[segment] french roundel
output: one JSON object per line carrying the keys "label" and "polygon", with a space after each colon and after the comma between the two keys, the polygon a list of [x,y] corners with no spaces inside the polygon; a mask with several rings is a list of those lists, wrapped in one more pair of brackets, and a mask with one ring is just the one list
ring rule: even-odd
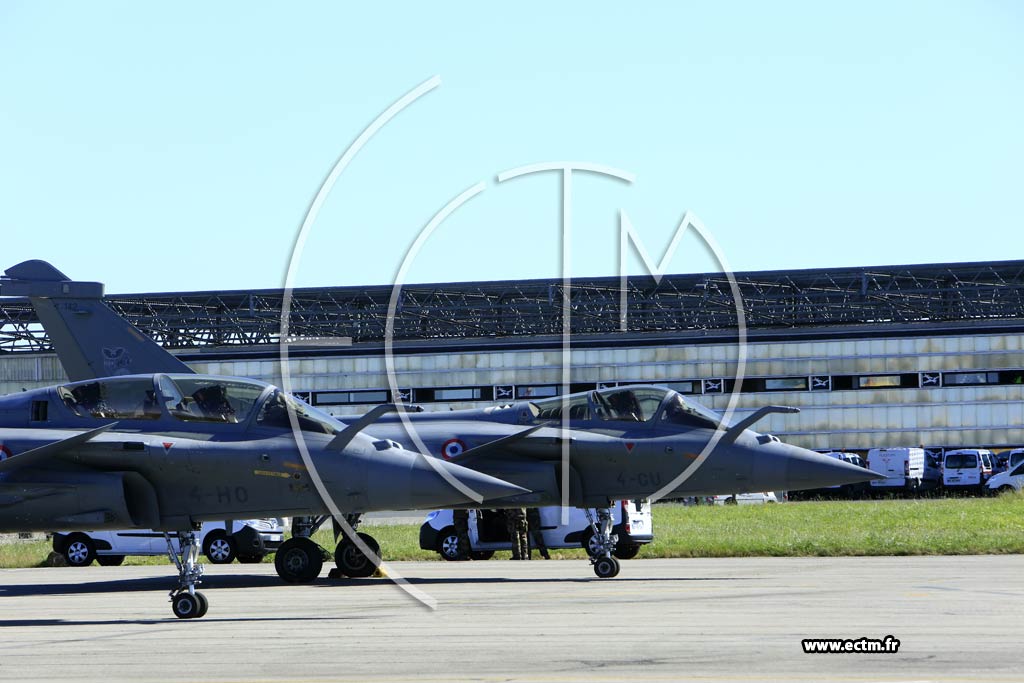
{"label": "french roundel", "polygon": [[442,456],[446,459],[450,459],[463,453],[466,449],[466,445],[462,440],[455,438],[447,440],[442,446],[441,451]]}
{"label": "french roundel", "polygon": [[0,461],[6,460],[8,458],[12,456],[10,449],[4,444],[0,444]]}

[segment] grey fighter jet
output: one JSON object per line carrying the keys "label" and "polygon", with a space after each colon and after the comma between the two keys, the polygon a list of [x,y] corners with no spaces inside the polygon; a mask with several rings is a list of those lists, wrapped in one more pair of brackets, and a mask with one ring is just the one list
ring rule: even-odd
{"label": "grey fighter jet", "polygon": [[[459,490],[460,486],[488,500],[526,492],[521,488],[479,472],[403,450],[395,442],[369,437],[358,423],[347,427],[270,385],[257,381],[195,375],[156,374],[115,377],[67,384],[0,397],[0,531],[150,528],[168,532],[168,553],[179,569],[178,586],[171,592],[172,611],[181,618],[202,617],[209,603],[196,589],[202,575],[195,532],[202,521],[257,517],[356,514],[374,510],[417,509],[480,504]],[[320,572],[324,558],[322,549],[307,537],[286,540],[276,553],[277,572],[290,581],[312,581]],[[170,541],[170,532],[179,534],[179,550]]]}
{"label": "grey fighter jet", "polygon": [[[616,576],[620,566],[611,554],[616,540],[611,534],[611,501],[624,498],[671,497],[767,490],[791,490],[865,481],[879,477],[873,472],[781,442],[776,437],[749,429],[770,412],[797,412],[789,407],[767,406],[733,425],[724,424],[721,416],[671,390],[650,386],[631,386],[475,410],[395,415],[393,408],[378,408],[355,423],[377,435],[518,485],[529,491],[502,501],[507,506],[569,505],[597,509],[593,544],[602,549],[593,560],[595,574],[602,577]],[[86,291],[43,262],[27,262],[8,270],[4,292],[30,296],[70,376],[93,376],[102,362],[98,349],[113,345],[137,370],[172,372],[181,363],[104,305],[95,291]],[[344,573],[357,576],[358,566],[350,567],[336,554],[336,562]],[[717,440],[708,457],[696,464],[712,440]]]}

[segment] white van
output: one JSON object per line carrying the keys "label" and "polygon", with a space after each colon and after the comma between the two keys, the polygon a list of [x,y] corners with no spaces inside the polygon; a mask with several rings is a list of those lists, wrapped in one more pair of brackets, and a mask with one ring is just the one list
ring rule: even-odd
{"label": "white van", "polygon": [[1018,461],[1017,466],[996,474],[989,479],[986,485],[989,492],[995,494],[1001,493],[1020,492],[1024,487],[1024,459]]}
{"label": "white van", "polygon": [[932,484],[940,479],[939,471],[935,470],[930,460],[926,458],[924,449],[919,447],[870,448],[867,457],[867,468],[883,475],[886,479],[870,481],[871,490],[880,491],[896,491],[915,492],[921,489],[923,484]]}
{"label": "white van", "polygon": [[958,449],[945,452],[943,463],[943,487],[952,490],[965,490],[982,491],[984,486],[992,475],[992,452],[984,449]]}
{"label": "white van", "polygon": [[[125,555],[152,556],[167,555],[167,545],[163,532],[143,529],[109,531],[54,532],[52,542],[53,550],[62,555],[69,566],[87,566],[95,560],[102,566],[116,566],[123,563]],[[204,522],[196,538],[210,563],[225,564],[237,559],[243,563],[258,563],[269,553],[274,551],[283,543],[285,531],[284,520],[277,518],[232,520],[232,532],[227,534],[224,522]],[[171,534],[175,552],[180,549],[176,535]]]}
{"label": "white van", "polygon": [[1019,449],[1014,449],[1009,452],[1007,458],[1007,470],[1013,470],[1018,465],[1024,462],[1024,448],[1017,448]]}
{"label": "white van", "polygon": [[[630,559],[636,556],[641,546],[653,540],[651,505],[648,500],[622,500],[613,505],[613,533],[619,536],[613,555],[619,559]],[[583,548],[593,552],[590,542],[593,534],[585,512],[578,508],[569,508],[568,525],[561,524],[562,508],[558,506],[539,507],[542,535],[547,549],[572,548]],[[469,511],[469,534],[471,557],[476,560],[488,560],[496,551],[512,550],[503,510],[485,509]],[[446,560],[458,560],[458,542],[451,509],[430,512],[420,529],[420,548],[437,552]],[[535,548],[531,537],[531,548]]]}

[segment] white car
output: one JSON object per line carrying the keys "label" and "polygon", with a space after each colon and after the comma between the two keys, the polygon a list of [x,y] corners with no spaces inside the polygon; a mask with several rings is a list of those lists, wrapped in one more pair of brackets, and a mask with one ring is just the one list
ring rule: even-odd
{"label": "white car", "polygon": [[1021,462],[1014,468],[996,474],[989,478],[986,485],[989,492],[994,493],[1015,492],[1020,492],[1024,486],[1024,462]]}
{"label": "white car", "polygon": [[[52,539],[53,549],[62,555],[69,566],[87,566],[95,560],[102,566],[116,566],[121,564],[127,555],[154,556],[167,555],[167,544],[163,532],[143,529],[132,530],[55,532]],[[285,529],[283,520],[275,518],[232,520],[232,533],[227,534],[224,522],[204,522],[197,538],[207,559],[213,564],[226,564],[236,559],[244,563],[260,562],[267,554],[276,550],[284,540]],[[176,552],[179,548],[177,536],[170,535]]]}
{"label": "white car", "polygon": [[[631,559],[639,552],[640,546],[653,541],[651,505],[648,500],[623,500],[612,506],[614,524],[612,533],[619,535],[614,554],[617,559]],[[590,542],[593,534],[585,512],[578,508],[569,508],[568,524],[561,524],[562,507],[557,506],[539,507],[542,535],[546,548],[583,548],[592,554],[594,550]],[[477,560],[488,560],[497,550],[511,550],[511,543],[507,529],[503,510],[470,510],[469,522],[470,556]],[[445,560],[459,560],[458,538],[453,523],[452,509],[430,512],[420,529],[420,549],[437,551]]]}
{"label": "white car", "polygon": [[773,503],[777,503],[778,499],[774,492],[756,492],[752,493],[743,493],[724,495],[718,495],[714,496],[713,503],[716,505],[743,505]]}

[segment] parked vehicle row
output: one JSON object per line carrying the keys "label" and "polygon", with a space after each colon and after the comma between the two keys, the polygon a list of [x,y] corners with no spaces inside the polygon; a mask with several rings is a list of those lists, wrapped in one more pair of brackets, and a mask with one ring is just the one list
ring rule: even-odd
{"label": "parked vehicle row", "polygon": [[[593,531],[586,512],[578,508],[567,508],[569,513],[566,524],[562,520],[563,508],[558,506],[539,507],[542,538],[547,549],[583,548],[592,554],[597,551],[592,544]],[[653,541],[653,528],[650,502],[646,500],[623,500],[613,507],[613,533],[619,537],[613,554],[619,559],[631,559],[637,555],[641,546]],[[497,551],[511,550],[511,542],[503,510],[482,509],[470,511],[469,524],[470,558],[477,560],[489,559]],[[459,560],[458,539],[451,509],[430,512],[420,529],[419,545],[421,549],[437,551],[445,560]],[[531,549],[536,547],[530,538]]]}
{"label": "parked vehicle row", "polygon": [[[116,566],[122,564],[126,556],[167,556],[167,541],[163,533],[158,531],[133,529],[132,530],[72,532],[54,532],[52,540],[53,549],[62,555],[69,566],[87,566],[94,561],[103,566]],[[243,563],[258,563],[268,554],[275,551],[283,543],[285,530],[284,521],[276,517],[233,521],[229,533],[224,522],[205,522],[197,536],[204,554],[212,564],[225,564],[237,560]],[[171,540],[175,553],[179,551],[177,536],[172,535]]]}

